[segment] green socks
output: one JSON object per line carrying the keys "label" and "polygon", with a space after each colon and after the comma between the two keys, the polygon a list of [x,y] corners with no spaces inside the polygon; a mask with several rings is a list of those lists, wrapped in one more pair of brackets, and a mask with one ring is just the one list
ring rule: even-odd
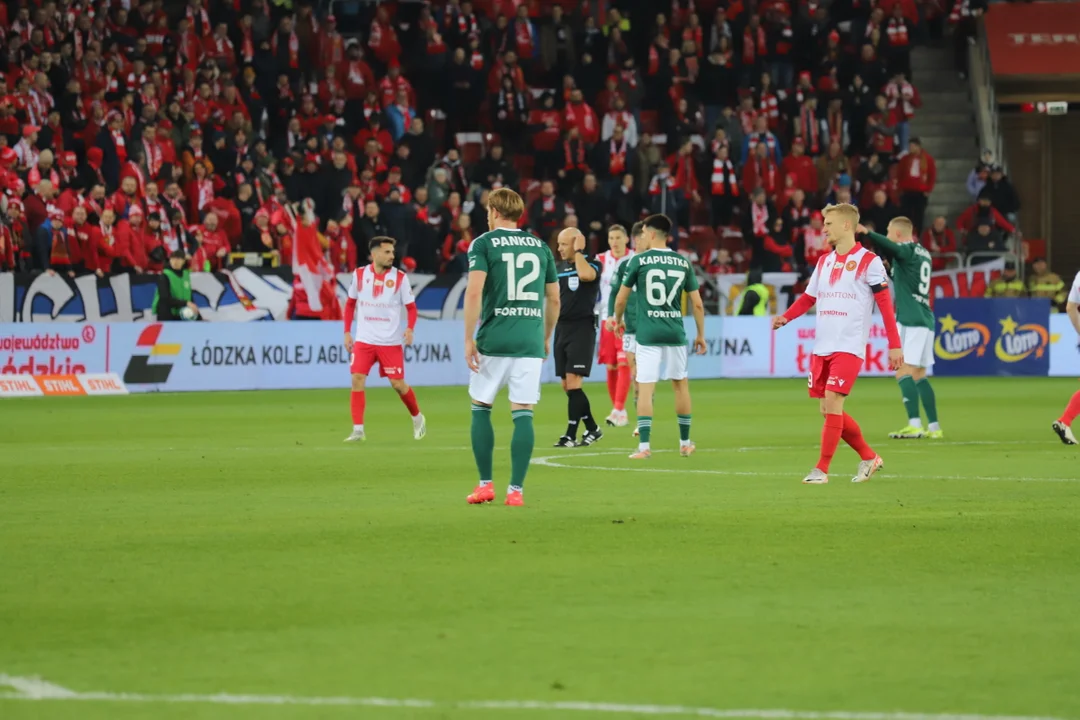
{"label": "green socks", "polygon": [[532,410],[521,409],[512,411],[514,430],[511,442],[511,489],[520,490],[523,486],[533,450],[535,441]]}
{"label": "green socks", "polygon": [[679,414],[677,417],[679,429],[680,440],[682,444],[688,443],[690,439],[691,421],[691,414]]}
{"label": "green socks", "polygon": [[936,398],[929,379],[924,377],[917,384],[917,389],[927,416],[928,421],[931,425],[938,423],[938,418],[936,410]]}
{"label": "green socks", "polygon": [[904,376],[898,379],[898,381],[902,394],[904,406],[911,425],[918,427],[921,426],[921,417],[919,409],[919,400],[920,392],[915,382],[911,376]]}
{"label": "green socks", "polygon": [[493,476],[493,455],[495,440],[491,417],[492,407],[473,403],[472,408],[471,433],[472,448],[481,483],[491,482]]}
{"label": "green socks", "polygon": [[651,416],[643,416],[639,415],[637,418],[637,426],[639,433],[639,445],[647,446],[650,441],[652,418]]}

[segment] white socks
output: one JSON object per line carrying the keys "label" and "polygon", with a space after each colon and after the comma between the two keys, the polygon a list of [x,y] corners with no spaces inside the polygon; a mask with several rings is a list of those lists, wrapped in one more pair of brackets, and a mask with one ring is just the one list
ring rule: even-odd
{"label": "white socks", "polygon": [[932,422],[934,423],[929,423],[929,425],[928,429],[933,432],[939,431],[940,430],[940,426],[938,422]]}
{"label": "white socks", "polygon": [[354,424],[353,429],[354,432],[363,432],[364,430],[364,425],[362,424]]}
{"label": "white socks", "polygon": [[909,418],[909,425],[912,427],[921,429],[922,425],[921,418]]}

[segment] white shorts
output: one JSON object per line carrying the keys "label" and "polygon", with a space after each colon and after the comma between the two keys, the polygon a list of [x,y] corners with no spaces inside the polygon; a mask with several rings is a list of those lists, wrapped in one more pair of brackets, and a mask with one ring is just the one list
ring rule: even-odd
{"label": "white shorts", "polygon": [[931,368],[934,363],[934,330],[924,327],[909,327],[899,326],[901,345],[905,363],[919,368]]}
{"label": "white shorts", "polygon": [[524,405],[536,405],[539,401],[543,358],[512,357],[497,357],[480,355],[480,371],[471,373],[469,388],[470,398],[480,403],[491,405],[502,387],[509,386],[509,402]]}
{"label": "white shorts", "polygon": [[632,334],[623,334],[623,351],[629,353],[636,353],[637,351],[636,335]]}
{"label": "white shorts", "polygon": [[[638,383],[655,383],[661,380],[680,380],[688,378],[688,354],[686,346],[643,346],[637,346],[636,353],[637,370],[636,379]],[[661,365],[664,369],[661,376]]]}

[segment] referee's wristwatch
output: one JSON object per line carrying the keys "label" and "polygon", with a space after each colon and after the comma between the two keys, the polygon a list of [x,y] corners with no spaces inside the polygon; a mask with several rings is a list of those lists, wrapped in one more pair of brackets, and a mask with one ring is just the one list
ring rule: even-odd
{"label": "referee's wristwatch", "polygon": [[585,254],[584,250],[579,249],[575,249],[575,256],[576,254],[580,254],[584,255]]}

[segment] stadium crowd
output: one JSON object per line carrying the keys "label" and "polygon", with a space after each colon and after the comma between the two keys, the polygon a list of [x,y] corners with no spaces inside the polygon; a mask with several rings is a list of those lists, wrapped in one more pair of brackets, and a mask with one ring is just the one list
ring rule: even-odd
{"label": "stadium crowd", "polygon": [[268,264],[290,264],[303,201],[311,199],[327,258],[342,271],[365,259],[371,236],[392,235],[405,268],[431,273],[463,271],[470,239],[486,230],[486,195],[504,185],[521,190],[529,209],[522,223],[546,239],[575,224],[603,251],[609,223],[628,226],[648,212],[665,212],[677,222],[676,241],[709,272],[803,269],[826,251],[819,209],[827,202],[856,202],[867,226],[883,231],[891,216],[909,215],[934,253],[994,248],[998,231],[1009,231],[1019,205],[997,166],[972,172],[977,201],[952,228],[940,217],[923,226],[926,202],[936,183],[935,161],[908,129],[921,101],[910,67],[914,44],[940,40],[949,21],[962,30],[986,5],[980,0],[903,0],[619,1],[460,0],[359,4],[359,15],[339,19],[303,1],[263,0],[110,3],[85,0],[47,0],[0,5],[0,22],[7,30],[0,56],[0,188],[3,192],[0,269],[78,273],[157,272],[176,249],[185,250],[192,269],[217,269],[253,256]]}

